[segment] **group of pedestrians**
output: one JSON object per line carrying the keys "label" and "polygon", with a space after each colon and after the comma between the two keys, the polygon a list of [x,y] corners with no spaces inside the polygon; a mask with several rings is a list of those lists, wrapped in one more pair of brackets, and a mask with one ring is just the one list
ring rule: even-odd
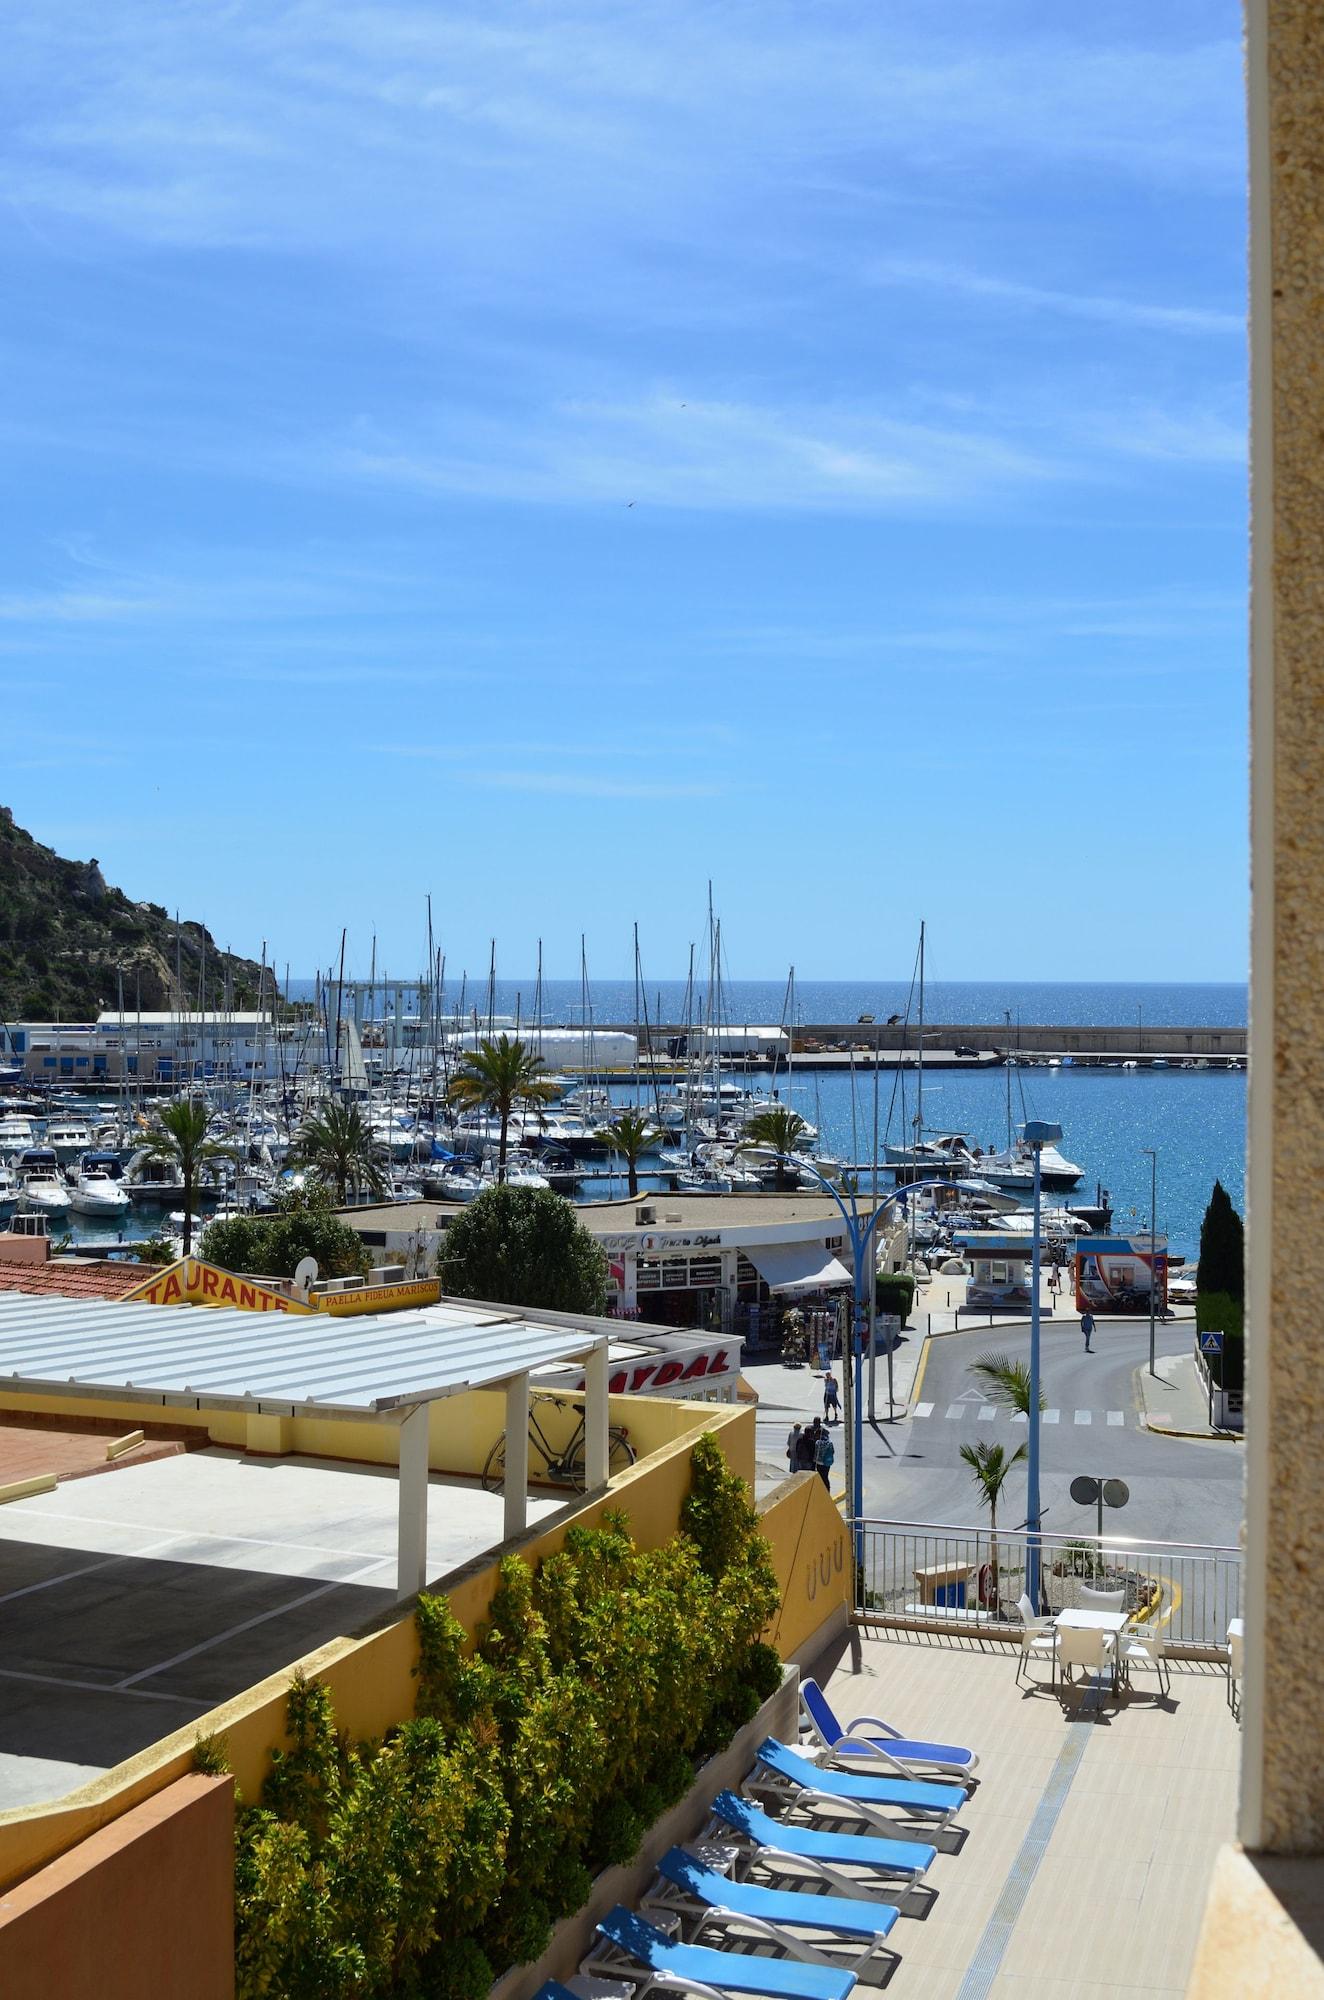
{"label": "group of pedestrians", "polygon": [[830,1472],[835,1459],[835,1448],[828,1430],[822,1419],[815,1417],[810,1425],[794,1424],[787,1438],[786,1454],[789,1471],[816,1470],[824,1485],[830,1492]]}

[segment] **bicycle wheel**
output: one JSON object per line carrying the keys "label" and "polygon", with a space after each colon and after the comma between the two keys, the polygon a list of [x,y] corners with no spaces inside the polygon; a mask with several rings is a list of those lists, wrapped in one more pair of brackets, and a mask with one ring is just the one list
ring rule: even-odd
{"label": "bicycle wheel", "polygon": [[481,1477],[482,1488],[488,1492],[496,1492],[501,1490],[504,1482],[505,1471],[506,1437],[503,1431],[491,1449],[484,1465]]}
{"label": "bicycle wheel", "polygon": [[[613,1427],[609,1432],[609,1477],[614,1477],[636,1461],[638,1455],[621,1428]],[[573,1483],[577,1491],[582,1492],[587,1489],[586,1462],[586,1445],[582,1435],[575,1443],[567,1461]]]}

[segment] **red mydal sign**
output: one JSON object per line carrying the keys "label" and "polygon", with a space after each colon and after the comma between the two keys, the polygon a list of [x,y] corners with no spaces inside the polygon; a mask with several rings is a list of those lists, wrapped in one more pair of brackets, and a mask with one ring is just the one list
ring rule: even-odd
{"label": "red mydal sign", "polygon": [[[691,1349],[679,1354],[658,1353],[638,1357],[614,1369],[609,1379],[609,1393],[680,1394],[700,1379],[731,1381],[738,1372],[740,1348],[737,1343],[729,1346],[717,1346],[697,1351]],[[584,1389],[585,1381],[582,1373],[565,1385],[573,1389]]]}

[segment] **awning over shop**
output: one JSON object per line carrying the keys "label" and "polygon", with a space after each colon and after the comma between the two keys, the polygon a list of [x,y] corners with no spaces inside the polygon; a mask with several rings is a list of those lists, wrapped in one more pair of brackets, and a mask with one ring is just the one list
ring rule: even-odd
{"label": "awning over shop", "polygon": [[853,1285],[852,1276],[845,1266],[820,1243],[746,1246],[746,1254],[772,1291],[786,1294],[814,1291],[831,1287]]}

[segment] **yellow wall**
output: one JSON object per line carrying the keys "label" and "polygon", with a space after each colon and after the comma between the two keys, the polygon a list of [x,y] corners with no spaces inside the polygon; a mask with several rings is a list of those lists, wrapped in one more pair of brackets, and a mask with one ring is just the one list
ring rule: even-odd
{"label": "yellow wall", "polygon": [[[166,1405],[25,1393],[0,1395],[0,1411],[27,1411],[113,1420],[130,1427],[152,1419],[200,1429],[217,1445],[272,1454],[289,1453],[383,1465],[398,1464],[399,1433],[396,1424],[309,1417],[280,1418],[235,1411],[181,1409]],[[471,1391],[431,1405],[429,1463],[434,1472],[477,1477],[505,1423],[504,1391]],[[713,1424],[716,1413],[728,1406],[632,1395],[609,1398],[610,1422],[624,1426],[641,1458]],[[567,1441],[579,1415],[582,1391],[562,1397],[566,1410],[540,1404],[539,1419],[554,1446]],[[733,1444],[727,1452],[735,1469],[751,1484],[755,1473],[752,1431],[747,1446]],[[530,1470],[536,1484],[539,1469],[535,1458]]]}
{"label": "yellow wall", "polygon": [[[411,1609],[353,1637],[335,1640],[57,1802],[0,1813],[0,1886],[16,1881],[191,1769],[197,1736],[223,1733],[240,1792],[249,1802],[257,1796],[273,1749],[285,1742],[285,1713],[289,1679],[295,1664],[330,1688],[340,1724],[355,1738],[375,1737],[413,1711],[416,1644]],[[751,1408],[628,1398],[612,1399],[612,1418],[628,1421],[633,1439],[649,1455],[613,1480],[609,1494],[587,1505],[573,1500],[550,1521],[512,1545],[532,1563],[558,1549],[570,1525],[593,1525],[608,1508],[624,1509],[639,1544],[655,1548],[675,1533],[690,1483],[690,1445],[698,1430],[714,1431],[732,1468],[752,1482],[755,1446],[755,1414]],[[491,1552],[440,1581],[460,1622],[471,1632],[486,1616],[498,1579],[498,1557]],[[486,1403],[476,1452],[504,1413],[502,1396],[489,1393],[461,1400]],[[327,1426],[360,1437],[367,1425]],[[823,1492],[820,1481],[810,1476],[798,1484]],[[107,1414],[106,1405],[95,1405],[92,1414]]]}
{"label": "yellow wall", "polygon": [[842,1517],[817,1475],[804,1472],[779,1486],[760,1511],[760,1527],[771,1545],[782,1604],[768,1638],[784,1657],[792,1656],[834,1613],[839,1615],[850,1602],[851,1569],[847,1531]]}

